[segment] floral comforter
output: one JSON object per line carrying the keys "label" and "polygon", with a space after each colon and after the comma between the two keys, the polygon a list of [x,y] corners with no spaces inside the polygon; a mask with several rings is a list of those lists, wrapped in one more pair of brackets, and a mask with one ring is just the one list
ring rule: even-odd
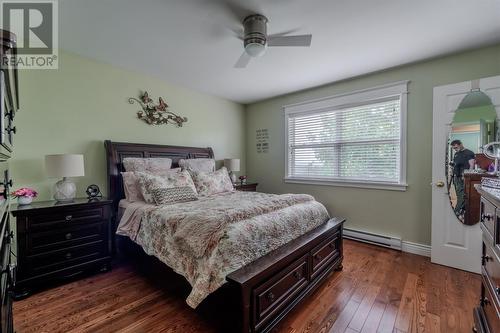
{"label": "floral comforter", "polygon": [[326,208],[309,195],[293,194],[278,195],[253,192],[236,191],[201,198],[196,201],[160,206],[135,203],[127,206],[119,225],[117,233],[129,237],[141,246],[149,255],[153,255],[177,272],[185,277],[192,286],[192,290],[187,299],[188,305],[195,308],[211,293],[224,284],[227,275],[273,250],[304,234],[328,220],[329,216]]}

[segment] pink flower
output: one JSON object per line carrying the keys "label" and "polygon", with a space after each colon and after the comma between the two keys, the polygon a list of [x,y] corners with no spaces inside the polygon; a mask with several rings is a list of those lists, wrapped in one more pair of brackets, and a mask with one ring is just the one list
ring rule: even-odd
{"label": "pink flower", "polygon": [[14,197],[20,197],[25,196],[34,198],[38,195],[37,191],[31,188],[21,188],[12,192],[11,195]]}

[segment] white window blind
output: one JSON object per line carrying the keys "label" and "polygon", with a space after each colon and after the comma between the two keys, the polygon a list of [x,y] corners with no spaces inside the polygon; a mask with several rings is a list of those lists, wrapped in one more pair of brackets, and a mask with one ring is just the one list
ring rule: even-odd
{"label": "white window blind", "polygon": [[351,181],[370,181],[382,183],[401,183],[401,96],[375,100],[355,106],[294,113],[287,115],[288,143],[288,178],[340,180]]}

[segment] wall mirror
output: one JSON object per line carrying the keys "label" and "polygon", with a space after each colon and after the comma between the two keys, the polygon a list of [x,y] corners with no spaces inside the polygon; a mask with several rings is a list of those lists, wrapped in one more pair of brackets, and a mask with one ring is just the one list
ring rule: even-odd
{"label": "wall mirror", "polygon": [[472,225],[479,222],[480,206],[479,194],[475,190],[473,186],[481,181],[482,177],[494,177],[494,161],[483,153],[483,146],[498,139],[497,131],[498,131],[496,110],[487,94],[475,89],[464,97],[455,113],[451,126],[447,149],[446,170],[447,188],[451,206],[458,220],[463,224]]}

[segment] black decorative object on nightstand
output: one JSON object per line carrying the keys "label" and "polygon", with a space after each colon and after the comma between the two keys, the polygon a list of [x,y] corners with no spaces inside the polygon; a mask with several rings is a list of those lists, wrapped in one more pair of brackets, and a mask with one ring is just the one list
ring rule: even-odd
{"label": "black decorative object on nightstand", "polygon": [[94,184],[92,184],[87,187],[86,192],[88,199],[93,199],[102,197],[102,195],[98,186]]}
{"label": "black decorative object on nightstand", "polygon": [[243,184],[237,183],[232,185],[234,186],[234,188],[239,191],[251,191],[255,192],[258,185],[258,183],[247,183]]}
{"label": "black decorative object on nightstand", "polygon": [[91,271],[105,271],[110,269],[111,253],[111,210],[112,200],[93,198],[92,200],[86,199],[76,199],[72,202],[61,203],[54,201],[35,202],[28,206],[21,206],[13,207],[12,214],[16,217],[17,263],[18,269],[17,273],[16,296],[20,298],[28,294],[33,290],[41,288],[79,276]]}

